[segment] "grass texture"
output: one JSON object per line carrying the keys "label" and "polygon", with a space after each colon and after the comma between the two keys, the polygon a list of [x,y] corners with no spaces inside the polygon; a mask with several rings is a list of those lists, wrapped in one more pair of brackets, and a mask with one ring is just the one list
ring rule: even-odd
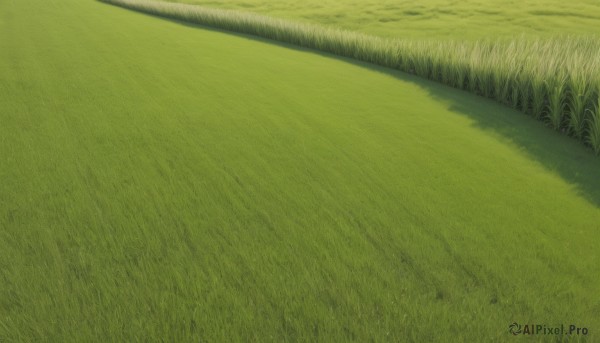
{"label": "grass texture", "polygon": [[590,328],[588,337],[571,337],[569,341],[598,341],[600,302],[600,231],[600,161],[575,141],[542,127],[538,122],[494,102],[400,72],[262,40],[196,28],[91,1],[70,0],[52,1],[0,1],[0,340],[8,342],[192,342],[281,341],[507,342],[510,322],[577,325]]}
{"label": "grass texture", "polygon": [[322,51],[407,72],[496,100],[519,109],[545,122],[554,129],[570,134],[600,153],[600,147],[594,138],[599,135],[596,123],[600,114],[595,106],[600,95],[600,41],[596,36],[541,39],[522,38],[515,40],[466,42],[462,41],[419,41],[383,38],[331,27],[289,21],[256,14],[228,10],[205,8],[192,5],[140,0],[100,0],[105,2],[152,14],[189,22],[262,37]]}
{"label": "grass texture", "polygon": [[274,17],[338,27],[373,35],[406,39],[425,40],[456,39],[477,40],[488,37],[512,38],[517,34],[538,37],[551,37],[562,34],[578,35],[600,32],[600,3],[595,0],[575,0],[571,1],[553,0],[465,0],[458,1],[436,0],[403,1],[393,0],[306,0],[302,1],[286,0],[162,0],[172,2],[189,3],[212,8],[230,9],[267,15]]}

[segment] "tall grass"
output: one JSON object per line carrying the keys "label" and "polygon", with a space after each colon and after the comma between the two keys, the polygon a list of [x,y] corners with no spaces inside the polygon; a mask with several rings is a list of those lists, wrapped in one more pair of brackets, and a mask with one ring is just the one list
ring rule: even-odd
{"label": "tall grass", "polygon": [[262,37],[322,51],[407,72],[481,95],[511,106],[547,123],[551,127],[576,137],[599,153],[600,137],[600,111],[598,98],[600,93],[600,40],[597,36],[581,37],[559,37],[551,39],[528,39],[523,37],[510,40],[486,40],[475,42],[451,41],[419,41],[383,38],[331,27],[300,23],[239,11],[205,8],[192,5],[140,0],[99,0],[104,2],[151,14],[198,24]]}

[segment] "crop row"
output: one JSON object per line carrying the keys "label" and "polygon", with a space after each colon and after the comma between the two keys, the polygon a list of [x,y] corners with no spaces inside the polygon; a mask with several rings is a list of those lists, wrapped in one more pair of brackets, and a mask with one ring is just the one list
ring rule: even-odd
{"label": "crop row", "polygon": [[600,40],[597,36],[583,37],[560,37],[549,39],[530,39],[522,37],[511,40],[485,40],[476,42],[454,41],[419,41],[378,37],[336,28],[295,22],[256,14],[229,10],[205,8],[193,5],[141,0],[99,0],[104,2],[151,14],[188,22],[271,39],[400,70],[497,100],[541,120],[554,129],[568,134],[580,140],[600,155]]}

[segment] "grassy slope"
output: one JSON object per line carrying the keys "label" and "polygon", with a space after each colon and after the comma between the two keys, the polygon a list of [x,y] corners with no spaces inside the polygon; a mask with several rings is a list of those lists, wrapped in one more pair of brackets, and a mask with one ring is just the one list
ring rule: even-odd
{"label": "grassy slope", "polygon": [[516,39],[509,43],[500,41],[492,42],[485,40],[473,44],[468,41],[416,41],[384,38],[322,25],[303,23],[241,11],[211,8],[195,5],[143,0],[101,0],[128,9],[198,25],[256,36],[290,44],[399,70],[484,96],[522,111],[544,121],[555,130],[567,133],[590,145],[596,153],[600,155],[600,113],[597,104],[600,82],[599,65],[600,41],[595,37],[555,37],[551,39]]}
{"label": "grassy slope", "polygon": [[285,0],[163,0],[166,1],[191,3],[213,7],[244,10],[280,17],[337,26],[376,35],[409,38],[449,38],[472,39],[492,37],[507,37],[511,38],[520,33],[541,36],[560,34],[587,34],[600,32],[600,3],[595,0],[576,0],[572,1],[554,0],[471,0],[456,1],[436,0],[405,1],[389,0],[307,0],[303,1]]}
{"label": "grassy slope", "polygon": [[600,272],[598,263],[600,183],[597,178],[600,162],[571,139],[557,136],[526,117],[485,100],[424,81],[320,55],[161,20],[91,1],[60,1],[0,2],[0,244],[0,337],[12,340],[139,341],[209,339],[213,341],[307,339],[401,340],[407,337],[420,341],[505,341],[509,321],[577,324],[600,328]]}

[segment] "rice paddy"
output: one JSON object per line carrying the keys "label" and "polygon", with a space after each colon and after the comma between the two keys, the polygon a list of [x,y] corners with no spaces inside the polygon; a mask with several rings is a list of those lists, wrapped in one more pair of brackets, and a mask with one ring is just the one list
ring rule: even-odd
{"label": "rice paddy", "polygon": [[[439,52],[409,60],[389,57],[387,39],[328,27],[340,40],[311,41],[322,33],[299,24],[294,44],[156,17],[95,1],[0,1],[0,331],[0,342],[229,342],[336,341],[416,342],[597,341],[600,324],[600,231],[600,161],[591,148],[600,143],[597,94],[586,64],[577,73],[566,67],[551,85],[535,74],[473,73],[467,68],[443,68],[443,51],[421,41],[397,43],[417,54]],[[578,327],[571,335],[513,337],[509,330],[511,323]],[[524,37],[504,44],[515,50],[552,51],[558,39]],[[488,54],[499,45],[482,41],[464,45],[456,39],[453,43],[477,67],[477,54]],[[584,58],[593,51],[593,37],[565,41]],[[349,55],[327,53],[301,42],[355,53]],[[549,126],[561,120],[558,131],[544,127],[535,114]],[[519,87],[507,87],[505,76],[509,74]],[[561,131],[588,143],[587,147]]]}

